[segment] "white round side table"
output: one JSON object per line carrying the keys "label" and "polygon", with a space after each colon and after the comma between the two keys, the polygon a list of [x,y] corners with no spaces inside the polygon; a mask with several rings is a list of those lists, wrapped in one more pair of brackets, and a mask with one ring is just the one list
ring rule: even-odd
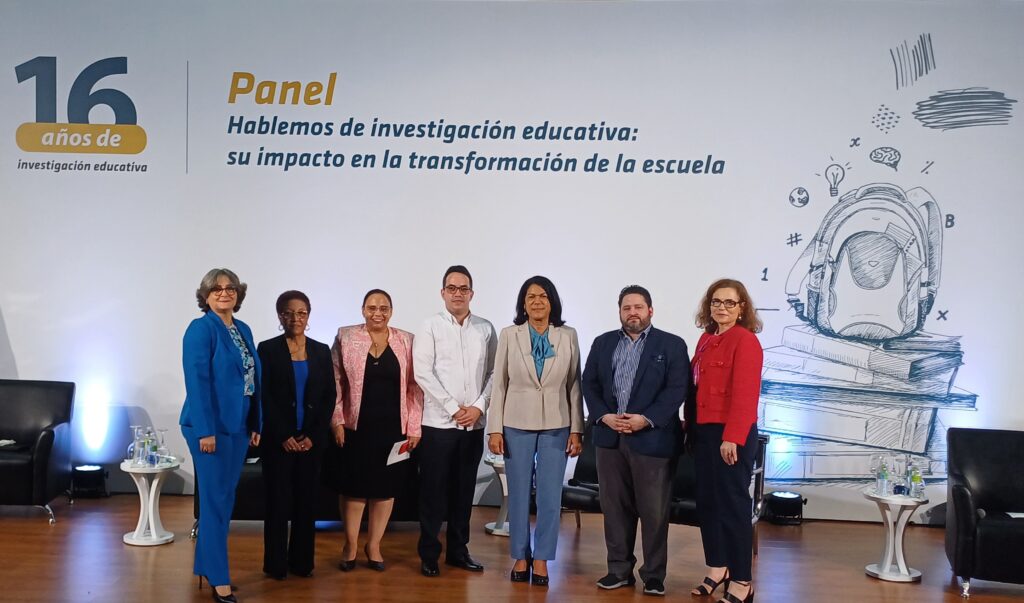
{"label": "white round side table", "polygon": [[886,525],[886,540],[881,563],[866,565],[865,570],[866,574],[881,580],[900,582],[916,582],[921,580],[921,572],[908,566],[905,560],[903,543],[905,528],[914,511],[929,500],[902,495],[879,495],[871,491],[864,491],[865,498],[876,502]]}
{"label": "white round side table", "polygon": [[131,476],[137,487],[140,498],[140,515],[135,531],[124,534],[123,540],[126,544],[138,546],[152,546],[164,544],[174,540],[174,533],[164,530],[161,522],[159,510],[159,501],[162,483],[165,476],[180,466],[179,461],[175,460],[169,463],[163,463],[156,466],[137,466],[126,460],[121,463],[120,469]]}
{"label": "white round side table", "polygon": [[503,456],[488,454],[485,457],[484,462],[491,467],[495,472],[495,476],[500,482],[502,493],[502,501],[495,522],[488,522],[485,526],[485,531],[489,534],[497,536],[509,536],[507,520],[508,512],[508,489]]}

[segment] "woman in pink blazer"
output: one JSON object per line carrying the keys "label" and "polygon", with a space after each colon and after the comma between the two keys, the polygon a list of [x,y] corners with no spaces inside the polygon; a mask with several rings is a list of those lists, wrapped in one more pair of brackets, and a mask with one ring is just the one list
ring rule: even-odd
{"label": "woman in pink blazer", "polygon": [[364,510],[369,505],[368,540],[364,548],[369,568],[379,571],[385,570],[380,544],[391,514],[395,496],[408,482],[411,463],[405,460],[388,466],[387,460],[395,443],[407,441],[409,450],[414,449],[420,440],[423,403],[422,392],[415,382],[412,363],[412,333],[388,327],[393,309],[390,294],[376,288],[365,295],[362,308],[365,324],[340,328],[332,349],[337,385],[337,398],[332,423],[335,441],[343,451],[336,477],[338,491],[342,495],[341,512],[345,526],[346,540],[339,569],[346,571],[354,570],[358,547],[358,534]]}

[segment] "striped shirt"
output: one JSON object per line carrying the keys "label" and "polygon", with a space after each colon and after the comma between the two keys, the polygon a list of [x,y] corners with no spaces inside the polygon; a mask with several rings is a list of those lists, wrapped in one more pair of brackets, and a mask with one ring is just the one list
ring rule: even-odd
{"label": "striped shirt", "polygon": [[617,403],[617,414],[622,415],[627,409],[634,379],[647,337],[651,329],[650,325],[638,336],[635,341],[624,332],[620,330],[620,338],[613,355],[613,378],[615,386],[615,396]]}

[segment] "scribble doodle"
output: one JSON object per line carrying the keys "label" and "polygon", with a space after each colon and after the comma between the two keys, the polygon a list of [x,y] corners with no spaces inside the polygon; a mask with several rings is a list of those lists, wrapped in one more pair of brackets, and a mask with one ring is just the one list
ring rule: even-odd
{"label": "scribble doodle", "polygon": [[934,161],[928,161],[921,171],[921,173],[927,174],[928,173],[928,169],[933,165],[934,165]]}
{"label": "scribble doodle", "polygon": [[891,130],[897,126],[900,120],[900,116],[883,104],[881,104],[871,122],[878,130],[886,134]]}
{"label": "scribble doodle", "polygon": [[981,87],[973,87],[960,89],[941,91],[925,100],[917,102],[917,109],[912,114],[924,126],[932,129],[947,130],[970,127],[1004,125],[1008,124],[1012,116],[1012,105],[1019,101],[1005,97],[1004,93]]}
{"label": "scribble doodle", "polygon": [[807,205],[810,199],[809,193],[805,187],[795,187],[789,195],[789,202],[795,207],[803,207]]}
{"label": "scribble doodle", "polygon": [[917,80],[935,69],[936,65],[933,46],[930,34],[921,34],[912,46],[906,41],[890,50],[890,55],[894,68],[897,90],[914,84]]}
{"label": "scribble doodle", "polygon": [[860,146],[860,137],[852,137],[851,140],[850,146],[851,148]]}
{"label": "scribble doodle", "polygon": [[879,147],[871,151],[869,155],[870,160],[890,167],[895,171],[901,159],[901,155],[900,151],[892,147]]}
{"label": "scribble doodle", "polygon": [[794,246],[798,244],[802,241],[802,236],[798,233],[791,233],[787,239],[787,245]]}

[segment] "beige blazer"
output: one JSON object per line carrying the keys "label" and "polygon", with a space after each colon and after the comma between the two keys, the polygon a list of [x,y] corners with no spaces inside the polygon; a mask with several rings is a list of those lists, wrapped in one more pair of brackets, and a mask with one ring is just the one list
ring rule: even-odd
{"label": "beige blazer", "polygon": [[502,433],[505,426],[526,430],[542,430],[569,427],[571,433],[582,433],[584,425],[580,376],[580,358],[578,338],[575,330],[569,327],[549,327],[549,340],[556,354],[545,360],[542,378],[538,380],[532,355],[528,323],[504,328],[499,336],[494,368],[492,395],[488,414],[487,433]]}

